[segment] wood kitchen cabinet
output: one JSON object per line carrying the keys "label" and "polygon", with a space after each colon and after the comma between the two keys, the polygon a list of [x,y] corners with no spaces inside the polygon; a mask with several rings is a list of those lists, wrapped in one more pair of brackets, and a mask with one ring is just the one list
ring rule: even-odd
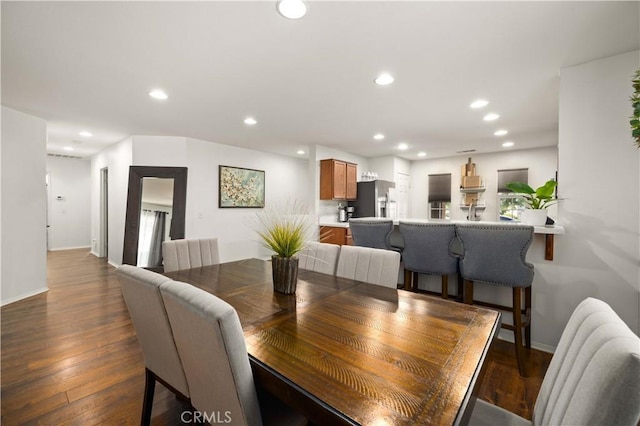
{"label": "wood kitchen cabinet", "polygon": [[320,160],[320,200],[355,200],[357,196],[357,164],[347,162],[333,159]]}
{"label": "wood kitchen cabinet", "polygon": [[353,240],[351,234],[350,228],[341,227],[321,226],[320,229],[320,242],[324,243],[328,243],[342,245],[353,245]]}

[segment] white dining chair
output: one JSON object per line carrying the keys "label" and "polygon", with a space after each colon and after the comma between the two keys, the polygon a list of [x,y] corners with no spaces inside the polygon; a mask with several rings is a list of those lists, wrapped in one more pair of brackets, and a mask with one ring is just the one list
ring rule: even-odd
{"label": "white dining chair", "polygon": [[401,254],[395,251],[367,247],[351,246],[345,246],[341,247],[336,273],[336,276],[393,288],[397,288]]}
{"label": "white dining chair", "polygon": [[212,265],[220,263],[219,254],[218,242],[217,238],[210,238],[206,239],[184,239],[164,241],[162,246],[164,263],[164,272],[169,272]]}
{"label": "white dining chair", "polygon": [[163,284],[160,290],[171,325],[176,345],[182,361],[191,393],[191,402],[194,408],[202,413],[224,413],[225,424],[257,426],[262,424],[289,425],[306,424],[306,419],[274,398],[270,399],[268,404],[261,404],[256,389],[241,325],[237,312],[231,305],[215,296],[189,284],[175,281],[170,281]]}
{"label": "white dining chair", "polygon": [[331,275],[335,275],[338,259],[340,252],[340,246],[335,244],[313,242],[309,242],[303,251],[300,252],[298,256],[299,260],[299,268]]}
{"label": "white dining chair", "polygon": [[588,298],[577,306],[566,325],[543,381],[534,408],[532,422],[478,398],[468,424],[475,426],[514,425],[600,425],[637,426],[640,420],[640,340],[619,317],[608,304],[598,299]]}
{"label": "white dining chair", "polygon": [[116,270],[122,288],[122,292],[139,342],[144,356],[145,368],[145,385],[141,424],[146,425],[150,424],[152,406],[155,386],[155,382],[159,381],[182,399],[189,399],[190,392],[179,355],[174,341],[171,326],[166,313],[160,290],[160,286],[172,280],[160,274],[134,266],[123,265]]}

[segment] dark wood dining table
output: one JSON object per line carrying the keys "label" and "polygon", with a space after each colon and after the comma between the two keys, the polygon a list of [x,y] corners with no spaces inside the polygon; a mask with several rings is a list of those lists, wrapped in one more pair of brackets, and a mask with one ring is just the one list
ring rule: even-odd
{"label": "dark wood dining table", "polygon": [[471,409],[490,345],[500,327],[500,314],[495,311],[415,293],[378,286],[300,269],[295,296],[273,292],[270,261],[248,259],[204,267],[166,273],[172,279],[192,284],[225,300],[237,310],[243,329],[256,384],[275,395],[318,425],[345,424],[384,425],[441,425],[464,424]]}

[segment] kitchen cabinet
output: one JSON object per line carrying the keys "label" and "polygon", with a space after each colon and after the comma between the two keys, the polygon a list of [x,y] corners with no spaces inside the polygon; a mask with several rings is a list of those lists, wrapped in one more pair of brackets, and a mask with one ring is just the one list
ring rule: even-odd
{"label": "kitchen cabinet", "polygon": [[353,240],[351,234],[350,228],[345,227],[320,226],[320,242],[324,243],[328,243],[342,245],[353,245]]}
{"label": "kitchen cabinet", "polygon": [[355,200],[357,197],[357,164],[334,159],[320,160],[320,200]]}

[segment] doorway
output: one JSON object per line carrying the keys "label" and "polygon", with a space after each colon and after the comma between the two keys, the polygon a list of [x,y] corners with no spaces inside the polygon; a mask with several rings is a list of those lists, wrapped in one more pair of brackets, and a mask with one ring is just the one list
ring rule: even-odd
{"label": "doorway", "polygon": [[108,168],[105,167],[100,170],[100,237],[98,243],[98,247],[96,249],[98,257],[108,257]]}

